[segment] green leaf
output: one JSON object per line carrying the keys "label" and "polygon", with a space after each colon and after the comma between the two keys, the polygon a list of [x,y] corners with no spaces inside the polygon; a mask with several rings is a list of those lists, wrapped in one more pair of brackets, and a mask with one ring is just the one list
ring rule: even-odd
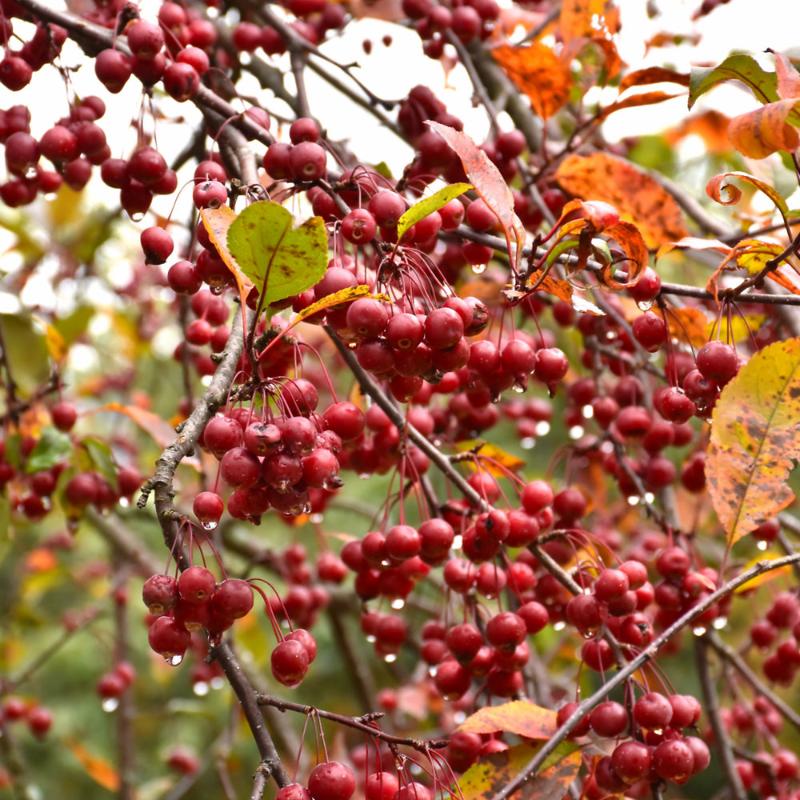
{"label": "green leaf", "polygon": [[419,201],[405,211],[398,220],[397,231],[397,238],[399,242],[405,233],[415,224],[435,211],[437,211],[453,199],[473,188],[470,183],[454,183],[443,188],[432,195]]}
{"label": "green leaf", "polygon": [[385,161],[381,161],[373,167],[377,173],[383,177],[393,181],[393,176],[390,168]]}
{"label": "green leaf", "polygon": [[47,380],[50,372],[50,361],[44,333],[38,329],[31,316],[22,314],[12,315],[3,313],[0,317],[0,329],[7,351],[6,355],[18,394],[27,398],[42,384]]}
{"label": "green leaf", "polygon": [[49,469],[69,456],[72,451],[72,442],[69,436],[52,427],[48,427],[43,430],[40,438],[30,455],[25,466],[26,473],[30,474]]}
{"label": "green leaf", "polygon": [[101,476],[107,480],[112,487],[116,487],[117,475],[117,471],[112,451],[110,447],[105,441],[93,436],[87,436],[81,442],[81,447],[88,455],[91,462],[90,468],[98,472]]}
{"label": "green leaf", "polygon": [[91,306],[85,305],[79,305],[71,313],[59,319],[55,319],[52,323],[53,328],[60,334],[67,348],[86,332],[89,324],[95,313],[95,309]]}
{"label": "green leaf", "polygon": [[323,220],[314,216],[294,229],[292,214],[279,204],[269,201],[261,201],[252,204],[241,212],[231,224],[227,234],[227,248],[241,270],[263,294],[262,303],[267,305],[303,291],[318,282],[325,273],[328,260],[327,237]]}
{"label": "green leaf", "polygon": [[761,103],[774,102],[778,100],[776,74],[765,71],[751,55],[739,53],[730,55],[721,63],[715,67],[704,69],[693,69],[690,76],[689,97],[688,107],[691,108],[699,97],[721,83],[733,80],[744,83]]}

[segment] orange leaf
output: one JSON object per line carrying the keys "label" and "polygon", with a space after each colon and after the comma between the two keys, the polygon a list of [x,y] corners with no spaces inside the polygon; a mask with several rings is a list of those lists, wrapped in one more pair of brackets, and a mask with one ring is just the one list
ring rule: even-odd
{"label": "orange leaf", "polygon": [[719,174],[711,178],[706,185],[706,194],[716,202],[722,205],[735,205],[741,200],[742,192],[730,179],[735,178],[749,184],[767,195],[784,216],[788,211],[788,206],[782,196],[769,184],[745,172],[739,171],[732,171]]}
{"label": "orange leaf", "polygon": [[672,145],[693,134],[700,136],[704,143],[708,153],[717,155],[728,152],[731,147],[728,135],[729,117],[716,110],[710,109],[689,117],[682,121],[680,125],[665,132],[664,137],[667,142]]}
{"label": "orange leaf", "polygon": [[628,74],[621,80],[619,88],[620,93],[633,86],[638,86],[664,82],[675,83],[684,86],[689,86],[690,78],[688,74],[682,73],[669,69],[661,67],[651,67],[633,71]]}
{"label": "orange leaf", "polygon": [[705,470],[710,498],[717,514],[726,531],[729,547],[789,505],[796,499],[787,479],[800,455],[800,437],[798,425],[800,418],[800,337],[770,344],[755,354],[723,389],[712,414],[711,433]]}
{"label": "orange leaf", "polygon": [[623,217],[635,224],[640,231],[647,246],[653,248],[670,241],[680,239],[688,234],[681,211],[671,195],[652,178],[625,160],[602,153],[596,153],[589,156],[570,155],[560,165],[556,173],[557,182],[567,191],[586,200],[601,200],[614,206]]}
{"label": "orange leaf", "polygon": [[689,306],[671,309],[667,315],[667,320],[670,336],[682,342],[690,344],[695,347],[702,347],[708,340],[708,327],[709,319],[701,309]]}
{"label": "orange leaf", "polygon": [[[483,150],[479,148],[469,136],[450,127],[434,121],[427,121],[427,125],[444,139],[458,156],[468,180],[473,186],[476,192],[497,216],[505,235],[509,259],[512,264],[518,264],[525,238],[525,230],[515,212],[512,192],[502,175]],[[516,253],[512,248],[512,240],[516,243]]]}
{"label": "orange leaf", "polygon": [[608,5],[607,0],[562,0],[559,20],[559,26],[562,39],[566,42],[576,38],[593,36],[599,29],[595,23],[602,19]]}
{"label": "orange leaf", "polygon": [[660,91],[646,92],[631,95],[626,98],[619,100],[600,110],[597,116],[597,120],[604,120],[613,113],[622,109],[657,104],[680,96],[680,94],[671,94]]}
{"label": "orange leaf", "polygon": [[778,94],[781,99],[795,99],[800,98],[800,75],[792,63],[785,55],[779,53],[775,54],[777,81],[777,90]]}
{"label": "orange leaf", "polygon": [[82,766],[87,774],[98,784],[109,791],[114,792],[118,791],[120,782],[119,775],[113,766],[103,758],[93,755],[79,742],[72,740],[66,740],[65,744]]}
{"label": "orange leaf", "polygon": [[[784,575],[791,573],[791,566],[787,564],[785,566],[759,574],[737,588],[733,594],[740,594],[749,592],[760,586]],[[768,561],[780,558],[786,553],[774,552],[760,552],[741,567],[741,572],[746,572],[763,561]]]}
{"label": "orange leaf", "polygon": [[787,121],[800,105],[800,100],[794,98],[767,104],[751,112],[733,118],[730,122],[728,132],[731,142],[736,149],[747,157],[758,159],[764,158],[777,151],[793,152],[800,143],[800,133]]}
{"label": "orange leaf", "polygon": [[568,66],[547,46],[538,42],[534,42],[524,47],[502,45],[491,50],[493,57],[509,76],[518,89],[527,95],[535,112],[542,118],[549,118],[561,108],[568,101],[570,88],[570,76]]}
{"label": "orange leaf", "polygon": [[457,729],[464,732],[487,734],[502,732],[512,733],[525,738],[541,740],[548,739],[558,727],[556,721],[557,715],[555,711],[537,705],[527,700],[511,701],[498,706],[486,706],[473,714]]}

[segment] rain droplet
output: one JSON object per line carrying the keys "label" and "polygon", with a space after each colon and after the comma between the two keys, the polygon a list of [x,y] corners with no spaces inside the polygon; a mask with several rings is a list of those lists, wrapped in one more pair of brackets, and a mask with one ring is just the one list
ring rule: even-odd
{"label": "rain droplet", "polygon": [[310,519],[313,524],[320,524],[323,522],[324,516],[322,513],[316,513],[311,515]]}
{"label": "rain droplet", "polygon": [[312,506],[311,502],[306,502],[308,503],[303,504],[300,510],[300,513],[305,514],[310,514],[311,510],[312,510]]}
{"label": "rain droplet", "polygon": [[627,503],[631,506],[636,506],[641,502],[641,498],[638,496],[634,495],[632,496],[628,496],[627,499]]}
{"label": "rain droplet", "polygon": [[594,415],[594,411],[592,406],[587,404],[582,407],[581,412],[584,419],[592,419]]}
{"label": "rain droplet", "polygon": [[206,696],[209,692],[210,689],[209,684],[203,681],[199,681],[193,684],[193,690],[194,694],[200,697]]}
{"label": "rain droplet", "polygon": [[525,392],[526,388],[523,384],[515,382],[512,386],[512,391],[516,393],[521,394]]}
{"label": "rain droplet", "polygon": [[397,659],[397,654],[393,653],[389,653],[384,656],[384,661],[387,663],[394,663]]}
{"label": "rain droplet", "polygon": [[473,264],[471,268],[474,274],[479,275],[486,271],[487,264]]}
{"label": "rain droplet", "polygon": [[215,690],[219,690],[223,688],[226,684],[225,679],[221,676],[216,676],[211,679],[210,684],[211,689]]}
{"label": "rain droplet", "polygon": [[217,522],[213,521],[206,521],[201,523],[203,530],[210,531],[214,530],[217,526]]}
{"label": "rain droplet", "polygon": [[168,663],[172,666],[178,666],[182,663],[183,659],[183,655],[176,654],[167,659]]}
{"label": "rain droplet", "polygon": [[119,699],[112,697],[102,699],[101,707],[103,711],[107,713],[114,712],[119,706]]}
{"label": "rain droplet", "polygon": [[456,711],[453,716],[455,724],[460,724],[466,721],[466,713],[462,711]]}
{"label": "rain droplet", "polygon": [[366,641],[369,643],[375,643],[377,640],[376,636],[372,635],[373,634],[368,634],[366,637]]}
{"label": "rain droplet", "polygon": [[757,549],[762,552],[767,550],[768,546],[768,542],[764,540],[761,540],[757,542]]}
{"label": "rain droplet", "polygon": [[698,637],[703,636],[706,632],[706,627],[702,625],[698,625],[693,628],[693,634]]}
{"label": "rain droplet", "polygon": [[455,534],[452,545],[452,549],[456,550],[460,550],[463,545],[463,536],[460,534]]}
{"label": "rain droplet", "polygon": [[119,505],[124,508],[126,508],[130,506],[130,502],[128,498],[122,497],[119,501]]}
{"label": "rain droplet", "polygon": [[537,440],[533,437],[524,437],[520,442],[521,449],[529,450],[534,448]]}
{"label": "rain droplet", "polygon": [[562,620],[560,620],[555,623],[554,622],[553,629],[558,632],[559,632],[565,629],[566,625],[566,623]]}
{"label": "rain droplet", "polygon": [[435,678],[436,674],[437,674],[438,670],[437,666],[431,666],[428,671],[431,678]]}
{"label": "rain droplet", "polygon": [[716,630],[720,630],[724,629],[727,625],[728,619],[724,616],[720,616],[715,619],[712,623],[712,627]]}
{"label": "rain droplet", "polygon": [[660,728],[652,729],[652,733],[658,736],[662,735],[664,731]]}
{"label": "rain droplet", "polygon": [[534,429],[537,436],[545,436],[550,432],[551,428],[550,423],[546,421],[541,421],[536,424]]}
{"label": "rain droplet", "polygon": [[652,504],[653,503],[655,499],[655,495],[651,492],[646,492],[644,496],[646,502],[650,504]]}
{"label": "rain droplet", "polygon": [[640,301],[636,303],[637,307],[643,312],[649,311],[653,306],[653,300],[649,300],[645,301]]}
{"label": "rain droplet", "polygon": [[391,565],[391,561],[387,559],[383,559],[379,564],[383,567],[388,567]]}
{"label": "rain droplet", "polygon": [[569,437],[574,440],[580,439],[584,434],[584,428],[579,425],[573,425],[569,430]]}
{"label": "rain droplet", "polygon": [[401,610],[405,605],[405,600],[402,598],[396,598],[392,600],[390,605],[392,609],[397,610]]}
{"label": "rain droplet", "polygon": [[368,473],[358,473],[358,478],[362,480],[366,480],[372,476]]}

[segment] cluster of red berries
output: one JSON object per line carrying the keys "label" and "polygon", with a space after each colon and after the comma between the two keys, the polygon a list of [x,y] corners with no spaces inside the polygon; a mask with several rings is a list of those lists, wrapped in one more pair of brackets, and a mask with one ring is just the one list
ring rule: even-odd
{"label": "cluster of red berries", "polygon": [[0,718],[4,724],[24,721],[33,735],[38,739],[44,739],[52,728],[53,722],[53,715],[47,708],[39,704],[27,702],[20,697],[10,696],[5,698],[0,710]]}
{"label": "cluster of red berries", "polygon": [[[791,592],[783,592],[776,596],[763,618],[753,623],[750,630],[750,637],[753,644],[762,651],[770,651],[762,665],[763,674],[771,682],[785,686],[792,685],[800,669],[800,600],[796,594]],[[792,637],[781,640],[781,631],[791,631]]]}

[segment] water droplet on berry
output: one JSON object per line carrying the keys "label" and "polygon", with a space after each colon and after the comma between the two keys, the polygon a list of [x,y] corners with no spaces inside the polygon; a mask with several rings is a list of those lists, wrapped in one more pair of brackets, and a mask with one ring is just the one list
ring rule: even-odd
{"label": "water droplet on berry", "polygon": [[562,620],[560,620],[553,624],[553,630],[559,632],[565,629],[566,625],[566,623]]}
{"label": "water droplet on berry", "polygon": [[322,513],[315,513],[311,515],[310,520],[313,524],[320,524],[323,522],[324,516]]}
{"label": "water droplet on berry", "polygon": [[368,473],[358,473],[358,478],[362,480],[366,480],[372,476]]}
{"label": "water droplet on berry", "polygon": [[103,699],[101,703],[102,710],[107,713],[111,713],[115,711],[119,706],[119,702],[118,698],[113,697],[109,697]]}
{"label": "water droplet on berry", "polygon": [[395,610],[400,610],[404,608],[405,604],[405,600],[402,598],[396,598],[390,602],[391,608]]}
{"label": "water droplet on berry", "polygon": [[123,508],[127,508],[130,506],[130,502],[128,498],[122,497],[119,501],[119,505]]}
{"label": "water droplet on berry", "polygon": [[252,60],[250,54],[245,51],[240,51],[238,54],[239,61],[244,67],[250,64]]}
{"label": "water droplet on berry", "polygon": [[636,303],[638,309],[644,312],[649,311],[653,306],[653,300],[649,300],[645,301],[640,301]]}
{"label": "water droplet on berry", "polygon": [[724,629],[727,625],[728,619],[724,616],[720,616],[713,620],[712,627],[716,630],[720,630]]}
{"label": "water droplet on berry", "polygon": [[460,534],[456,534],[453,539],[452,548],[454,550],[460,550],[463,545],[463,536]]}
{"label": "water droplet on berry", "polygon": [[594,410],[591,405],[587,404],[582,407],[581,412],[584,419],[592,419],[594,415]]}
{"label": "water droplet on berry", "polygon": [[300,510],[300,513],[304,514],[308,514],[311,512],[312,508],[312,504],[310,502],[306,502],[308,503],[303,504]]}
{"label": "water droplet on berry", "polygon": [[512,386],[512,391],[519,394],[523,394],[525,392],[526,388],[524,384],[516,382]]}
{"label": "water droplet on berry", "polygon": [[366,637],[366,641],[371,644],[376,642],[377,640],[376,636],[372,634],[368,634]]}
{"label": "water droplet on berry", "polygon": [[703,636],[707,631],[706,627],[702,625],[697,625],[692,630],[693,634],[698,637]]}
{"label": "water droplet on berry", "polygon": [[435,666],[431,666],[428,671],[431,678],[435,678],[436,675],[439,669]]}
{"label": "water droplet on berry", "polygon": [[651,492],[646,492],[644,496],[645,502],[651,504],[653,503],[655,499],[655,495]]}
{"label": "water droplet on berry", "polygon": [[641,501],[641,497],[634,495],[627,497],[627,502],[631,507],[637,506]]}
{"label": "water droplet on berry", "polygon": [[213,531],[217,526],[217,522],[211,521],[206,521],[201,523],[203,529],[207,531]]}
{"label": "water droplet on berry", "polygon": [[574,440],[580,439],[584,434],[584,428],[579,425],[575,425],[569,428],[569,437]]}
{"label": "water droplet on berry", "polygon": [[462,723],[466,720],[466,713],[462,711],[456,711],[453,716],[454,722],[458,725]]}
{"label": "water droplet on berry", "polygon": [[225,679],[221,676],[216,676],[210,680],[210,685],[211,689],[215,690],[219,690],[223,688],[226,684]]}
{"label": "water droplet on berry", "polygon": [[479,275],[485,272],[487,265],[485,264],[473,264],[471,268],[474,274]]}
{"label": "water droplet on berry", "polygon": [[199,681],[193,684],[193,691],[196,696],[203,697],[208,694],[210,689],[209,684],[203,681]]}
{"label": "water droplet on berry", "polygon": [[183,659],[183,655],[174,655],[167,659],[167,662],[172,666],[178,666],[182,663]]}
{"label": "water droplet on berry", "polygon": [[759,551],[766,551],[768,547],[768,543],[764,540],[759,540],[761,541],[758,541],[756,546]]}
{"label": "water droplet on berry", "polygon": [[651,732],[657,736],[659,736],[663,734],[663,729],[661,728],[654,728]]}
{"label": "water droplet on berry", "polygon": [[383,559],[379,564],[383,567],[388,567],[391,565],[391,561],[387,559]]}
{"label": "water droplet on berry", "polygon": [[393,663],[395,662],[397,658],[397,654],[393,653],[389,653],[384,656],[384,659],[385,663]]}
{"label": "water droplet on berry", "polygon": [[536,424],[534,430],[536,434],[539,437],[547,435],[551,429],[549,422],[545,421],[541,421]]}

